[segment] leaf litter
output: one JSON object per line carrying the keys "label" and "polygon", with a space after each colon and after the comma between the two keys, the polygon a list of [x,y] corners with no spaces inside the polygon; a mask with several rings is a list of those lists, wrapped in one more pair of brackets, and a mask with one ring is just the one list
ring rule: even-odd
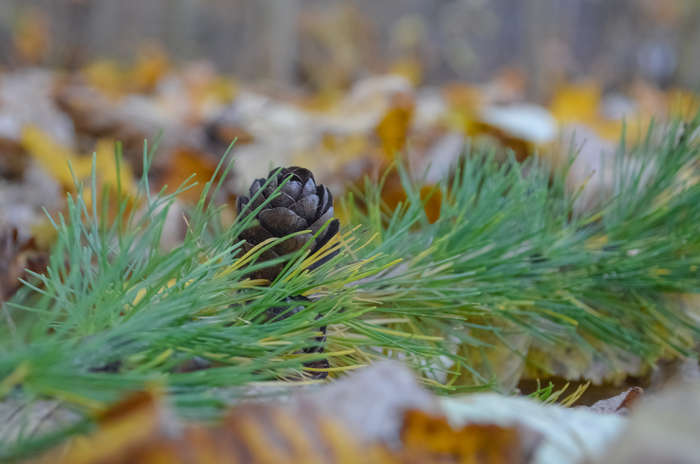
{"label": "leaf litter", "polygon": [[[503,160],[511,153],[521,162],[536,155],[557,167],[566,166],[571,145],[580,151],[566,179],[569,192],[581,191],[573,208],[577,215],[589,213],[620,190],[609,170],[625,120],[624,142],[633,145],[647,130],[650,115],[664,119],[697,103],[697,97],[680,91],[656,92],[653,100],[637,98],[653,91],[633,86],[626,95],[604,95],[594,83],[561,86],[548,106],[523,105],[514,89],[504,89],[502,82],[482,86],[465,84],[423,89],[399,74],[363,79],[319,110],[311,99],[279,97],[225,78],[201,63],[176,70],[162,56],[125,70],[107,62],[95,63],[68,76],[41,70],[4,71],[0,83],[0,145],[2,252],[0,287],[3,302],[12,297],[29,276],[24,269],[43,274],[53,233],[45,234],[44,206],[53,216],[66,210],[63,192],[76,192],[75,180],[83,182],[87,208],[102,202],[101,191],[118,188],[136,197],[144,167],[142,155],[144,139],[152,140],[161,132],[159,152],[149,172],[149,193],[172,192],[195,171],[200,184],[177,197],[184,205],[174,221],[186,229],[166,241],[170,250],[187,238],[189,207],[197,203],[226,146],[236,138],[235,165],[212,201],[231,206],[263,170],[294,164],[310,167],[337,196],[356,190],[365,174],[376,180],[399,159],[408,165],[408,175],[414,182],[428,172],[416,198],[430,225],[440,220],[450,190],[438,188],[466,149],[489,147]],[[436,399],[410,382],[373,389],[396,377],[409,376],[397,366],[377,366],[369,378],[349,376],[282,404],[237,405],[215,426],[192,425],[176,417],[162,392],[141,392],[96,414],[93,426],[78,429],[88,435],[71,439],[47,456],[67,462],[107,462],[133,460],[145,463],[166,456],[176,462],[199,462],[205,458],[238,459],[243,462],[356,461],[369,458],[381,462],[578,462],[581,458],[603,462],[654,462],[634,448],[640,443],[654,443],[677,434],[678,446],[663,453],[688,457],[693,443],[681,440],[694,425],[672,424],[648,437],[636,427],[651,418],[635,419],[635,408],[648,400],[632,389],[593,405],[590,412],[505,396],[472,395],[462,398]],[[506,390],[524,376],[557,375],[572,379],[582,376],[600,382],[645,371],[643,359],[613,346],[572,353],[564,343],[556,349],[529,335],[517,339],[517,323],[505,322],[472,351],[451,352],[453,356],[468,356]],[[3,440],[12,442],[25,433],[32,436],[83,423],[70,401],[17,401],[11,373],[2,380],[11,395],[2,402]],[[391,170],[379,198],[396,211],[412,201],[402,173]],[[661,408],[681,412],[694,404],[690,394],[677,401],[660,392],[667,403]],[[697,187],[696,162],[681,169],[685,189]],[[643,154],[633,153],[627,169],[642,174]],[[507,349],[484,354],[484,347],[497,345],[505,333],[510,338]],[[599,235],[589,242],[597,253],[608,245],[609,235]],[[329,330],[346,350],[353,344],[341,338],[345,329],[332,326]],[[122,142],[123,162],[114,164],[114,140]],[[136,199],[134,206],[146,215],[150,208]],[[640,186],[655,182],[654,177],[639,176]],[[473,374],[460,372],[450,378],[466,380]],[[97,172],[95,191],[89,181],[94,167]],[[635,295],[646,308],[658,304]],[[389,326],[386,333],[402,333],[403,327]],[[578,308],[595,311],[590,305],[579,301]],[[627,408],[633,410],[629,417],[618,417]],[[463,330],[463,338],[475,332],[473,328]],[[631,259],[640,248],[625,251]],[[666,329],[654,327],[656,338]],[[604,294],[596,306],[606,306]]]}

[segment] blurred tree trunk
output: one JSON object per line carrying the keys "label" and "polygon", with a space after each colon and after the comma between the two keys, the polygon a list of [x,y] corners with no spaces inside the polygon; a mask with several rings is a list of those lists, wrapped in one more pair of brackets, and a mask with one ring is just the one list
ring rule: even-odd
{"label": "blurred tree trunk", "polygon": [[[675,76],[680,83],[697,88],[700,77],[700,7],[696,0],[670,0],[663,2],[632,0],[533,0],[526,2],[515,0],[403,0],[399,2],[368,0],[341,1],[337,0],[0,0],[0,65],[12,64],[13,46],[11,36],[22,13],[34,9],[50,20],[52,42],[46,64],[78,66],[97,57],[132,59],[144,43],[152,40],[160,43],[177,60],[203,59],[245,78],[293,82],[304,32],[299,27],[302,19],[319,21],[319,10],[352,6],[376,26],[380,37],[359,41],[340,39],[351,55],[367,45],[384,66],[390,62],[389,43],[392,29],[403,19],[419,18],[425,26],[425,40],[432,52],[424,64],[429,70],[430,79],[437,83],[453,79],[484,81],[504,66],[521,65],[528,77],[530,98],[544,99],[560,79],[587,75],[611,86],[629,81],[640,74],[662,85]],[[658,65],[658,57],[669,60]]]}
{"label": "blurred tree trunk", "polygon": [[11,25],[10,23],[15,13],[15,5],[11,2],[0,1],[0,68],[4,65],[13,65],[14,63],[12,38]]}
{"label": "blurred tree trunk", "polygon": [[697,91],[700,90],[700,15],[694,14],[687,14],[681,28],[680,33],[679,67],[677,75],[678,83],[688,87]]}
{"label": "blurred tree trunk", "polygon": [[288,82],[292,79],[298,44],[297,29],[300,9],[299,0],[258,0],[249,5],[245,26],[247,31],[245,43],[251,45],[245,48],[249,54],[247,64],[252,68],[245,73],[249,75],[251,70],[255,75],[282,82]]}

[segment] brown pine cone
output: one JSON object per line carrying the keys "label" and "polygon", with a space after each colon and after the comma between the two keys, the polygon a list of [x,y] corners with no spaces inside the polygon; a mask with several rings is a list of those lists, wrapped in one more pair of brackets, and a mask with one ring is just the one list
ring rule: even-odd
{"label": "brown pine cone", "polygon": [[[250,187],[250,196],[239,196],[237,204],[239,215],[251,214],[267,199],[271,197],[278,186],[284,183],[278,195],[268,202],[256,215],[257,222],[243,232],[240,236],[247,241],[244,247],[246,251],[265,240],[274,237],[282,237],[295,232],[309,229],[312,233],[304,233],[288,239],[262,254],[261,260],[273,259],[297,251],[307,244],[326,222],[331,220],[330,224],[315,240],[311,247],[311,253],[315,252],[328,242],[339,230],[339,221],[333,218],[333,196],[325,186],[316,184],[313,174],[309,170],[299,167],[289,167],[271,171],[266,179],[256,179]],[[253,277],[274,280],[283,268],[283,263],[265,268],[254,273]],[[322,264],[336,254],[338,250],[314,265]],[[269,184],[263,188],[269,178]]]}

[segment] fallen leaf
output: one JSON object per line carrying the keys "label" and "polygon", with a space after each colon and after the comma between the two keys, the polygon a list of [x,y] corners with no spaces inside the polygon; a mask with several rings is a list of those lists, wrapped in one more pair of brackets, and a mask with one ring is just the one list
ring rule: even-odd
{"label": "fallen leaf", "polygon": [[442,191],[439,186],[431,185],[425,185],[420,190],[420,198],[424,205],[424,210],[430,224],[435,222],[439,219],[440,215],[443,197],[442,195]]}
{"label": "fallen leaf", "polygon": [[210,180],[216,169],[217,163],[209,155],[190,148],[183,147],[175,150],[171,155],[170,162],[164,167],[165,171],[159,181],[160,185],[167,186],[166,193],[173,193],[186,180],[191,177],[188,184],[197,183],[196,185],[184,192],[178,197],[183,201],[190,203],[196,203],[199,199],[206,184]]}
{"label": "fallen leaf", "polygon": [[414,110],[414,103],[413,99],[410,95],[399,93],[392,98],[391,106],[379,123],[376,128],[376,133],[380,140],[383,151],[387,160],[391,160],[405,148],[407,138],[411,124]]}
{"label": "fallen leaf", "polygon": [[[533,457],[533,464],[575,464],[600,457],[619,435],[627,421],[625,417],[614,414],[599,414],[583,408],[569,408],[553,404],[545,404],[534,399],[490,393],[478,393],[459,397],[441,398],[442,408],[450,423],[456,429],[468,424],[490,424],[505,427],[522,426],[523,446],[538,435],[541,439]],[[527,435],[528,430],[536,435]]]}
{"label": "fallen leaf", "polygon": [[617,440],[609,446],[607,452],[595,462],[602,464],[612,463],[619,464],[647,464],[668,463],[693,464],[698,462],[700,447],[698,440],[700,433],[700,383],[676,385],[644,400],[629,416],[628,425]]}
{"label": "fallen leaf", "polygon": [[527,104],[514,104],[512,105],[489,106],[482,109],[478,114],[479,122],[496,130],[511,138],[520,140],[528,144],[539,145],[549,143],[555,138],[558,128],[555,120],[547,109],[537,105]]}
{"label": "fallen leaf", "polygon": [[26,270],[41,273],[45,271],[48,264],[48,252],[37,247],[36,243],[32,238],[28,239],[24,239],[20,238],[18,230],[15,228],[0,230],[0,303],[7,300],[18,290],[21,285],[20,279],[28,279],[29,275]]}
{"label": "fallen leaf", "polygon": [[[505,464],[530,462],[538,438],[521,428],[482,424],[452,428],[443,416],[435,415],[434,403],[428,394],[417,386],[411,372],[393,362],[381,364],[336,383],[290,399],[287,403],[249,403],[236,406],[215,426],[187,425],[175,418],[154,392],[137,392],[97,415],[98,430],[88,436],[75,438],[45,455],[39,462],[82,464],[125,462],[133,464],[222,462],[261,463],[348,463],[363,462],[371,464],[410,463],[466,463]],[[361,427],[375,421],[368,429]],[[424,406],[427,411],[414,408]]]}
{"label": "fallen leaf", "polygon": [[423,70],[419,61],[414,58],[406,57],[394,61],[389,67],[389,72],[403,77],[405,78],[415,86],[419,85],[423,78]]}
{"label": "fallen leaf", "polygon": [[131,92],[146,93],[154,91],[158,83],[169,70],[170,66],[169,59],[163,50],[155,43],[149,43],[141,49],[132,68],[127,73],[126,82]]}
{"label": "fallen leaf", "polygon": [[[381,193],[382,199],[389,210],[393,211],[401,204],[407,200],[407,196],[398,173],[393,167],[387,174]],[[424,185],[420,187],[419,193],[427,219],[432,224],[439,218],[443,199],[442,192],[438,185],[433,184],[431,185]]]}
{"label": "fallen leaf", "polygon": [[23,63],[28,64],[37,64],[41,62],[45,56],[50,42],[50,38],[49,19],[44,11],[38,8],[30,8],[23,11],[19,17],[17,30],[14,36],[14,45],[18,56]]}
{"label": "fallen leaf", "polygon": [[115,60],[107,59],[100,59],[90,63],[83,69],[81,73],[88,85],[94,89],[98,90],[102,95],[114,99],[122,95],[125,91],[125,73],[121,67]]}
{"label": "fallen leaf", "polygon": [[601,101],[601,91],[598,85],[591,83],[582,83],[584,84],[568,85],[559,88],[555,93],[550,104],[550,110],[556,119],[563,123],[586,122],[596,120],[599,116],[599,109]]}
{"label": "fallen leaf", "polygon": [[67,190],[73,190],[75,186],[72,171],[75,175],[75,180],[83,179],[90,175],[92,167],[92,162],[90,158],[79,157],[72,150],[57,142],[43,131],[33,126],[27,126],[22,130],[21,143],[24,148],[39,164],[43,169],[53,177]]}
{"label": "fallen leaf", "polygon": [[611,398],[600,400],[590,406],[591,410],[598,413],[617,414],[626,415],[630,407],[638,401],[644,392],[640,387],[632,387],[627,390]]}
{"label": "fallen leaf", "polygon": [[28,163],[28,160],[21,146],[17,141],[3,137],[0,133],[0,179],[18,180],[22,178]]}
{"label": "fallen leaf", "polygon": [[531,462],[535,449],[540,441],[535,435],[526,442],[523,436],[528,434],[515,427],[505,427],[488,424],[468,424],[454,429],[445,417],[429,415],[421,411],[412,410],[406,413],[401,434],[403,446],[402,453],[409,456],[420,457],[419,462],[442,462],[492,464],[523,464]]}

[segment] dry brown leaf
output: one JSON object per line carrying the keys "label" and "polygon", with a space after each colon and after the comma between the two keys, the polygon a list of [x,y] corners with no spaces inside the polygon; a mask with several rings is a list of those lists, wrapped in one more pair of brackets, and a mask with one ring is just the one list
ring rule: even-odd
{"label": "dry brown leaf", "polygon": [[656,395],[647,397],[633,410],[628,419],[628,425],[617,440],[597,462],[601,464],[615,463],[620,464],[654,464],[665,463],[694,464],[699,462],[700,410],[700,383],[689,383],[676,385],[661,392]]}
{"label": "dry brown leaf", "polygon": [[[393,167],[388,173],[381,194],[383,201],[390,210],[395,210],[399,205],[407,200],[407,196],[398,173]],[[443,199],[441,190],[437,184],[420,186],[420,196],[426,216],[431,224],[435,222],[439,218]]]}
{"label": "dry brown leaf", "polygon": [[17,180],[22,178],[28,163],[27,158],[21,146],[17,141],[0,135],[0,178],[4,179]]}
{"label": "dry brown leaf", "polygon": [[400,448],[393,449],[380,442],[364,445],[339,421],[318,414],[312,409],[306,412],[268,404],[254,404],[235,407],[220,424],[214,427],[182,426],[158,403],[157,396],[140,391],[99,415],[99,431],[88,437],[80,437],[45,456],[40,462],[73,464],[126,463],[132,464],[226,462],[239,463],[351,463],[362,462],[379,464],[390,463],[460,463],[508,464],[529,462],[532,448],[524,447],[520,431],[516,428],[491,425],[468,425],[454,430],[444,418],[417,411],[409,411],[403,420]]}
{"label": "dry brown leaf", "polygon": [[641,387],[632,387],[627,390],[611,398],[600,400],[590,406],[590,409],[596,412],[602,413],[626,415],[630,407],[640,400],[644,392]]}
{"label": "dry brown leaf", "polygon": [[442,191],[439,186],[431,185],[421,187],[420,194],[421,199],[424,204],[424,210],[429,222],[432,224],[438,220],[440,216],[442,201]]}
{"label": "dry brown leaf", "polygon": [[[236,406],[216,426],[186,425],[174,418],[160,402],[157,393],[137,392],[97,416],[98,430],[87,437],[79,437],[46,454],[40,462],[73,464],[126,463],[130,464],[231,462],[236,463],[362,463],[377,464],[400,463],[458,463],[507,464],[528,462],[536,443],[523,429],[490,425],[469,425],[456,429],[451,427],[444,417],[431,414],[435,410],[434,399],[417,385],[410,371],[395,363],[382,363],[333,384],[294,397],[285,403],[249,403]],[[387,373],[397,377],[388,379]]]}
{"label": "dry brown leaf", "polygon": [[131,464],[227,462],[236,463],[266,463],[327,462],[350,463],[363,461],[373,463],[394,462],[381,446],[365,449],[336,422],[313,414],[291,416],[284,408],[268,405],[247,405],[234,408],[217,427],[191,426],[183,428],[159,403],[157,395],[141,392],[133,395],[101,414],[98,431],[90,436],[77,438],[67,445],[47,454],[40,462],[74,464],[87,464],[127,462]]}
{"label": "dry brown leaf", "polygon": [[467,134],[480,140],[490,139],[511,150],[515,155],[517,161],[524,161],[533,151],[535,145],[521,138],[512,135],[498,127],[494,126],[490,124],[475,120],[471,122]]}
{"label": "dry brown leaf", "polygon": [[19,279],[27,279],[28,275],[26,269],[39,273],[44,272],[48,264],[48,253],[44,250],[40,250],[33,239],[21,239],[16,228],[0,230],[0,302],[6,301],[9,298],[17,291],[21,284]]}

